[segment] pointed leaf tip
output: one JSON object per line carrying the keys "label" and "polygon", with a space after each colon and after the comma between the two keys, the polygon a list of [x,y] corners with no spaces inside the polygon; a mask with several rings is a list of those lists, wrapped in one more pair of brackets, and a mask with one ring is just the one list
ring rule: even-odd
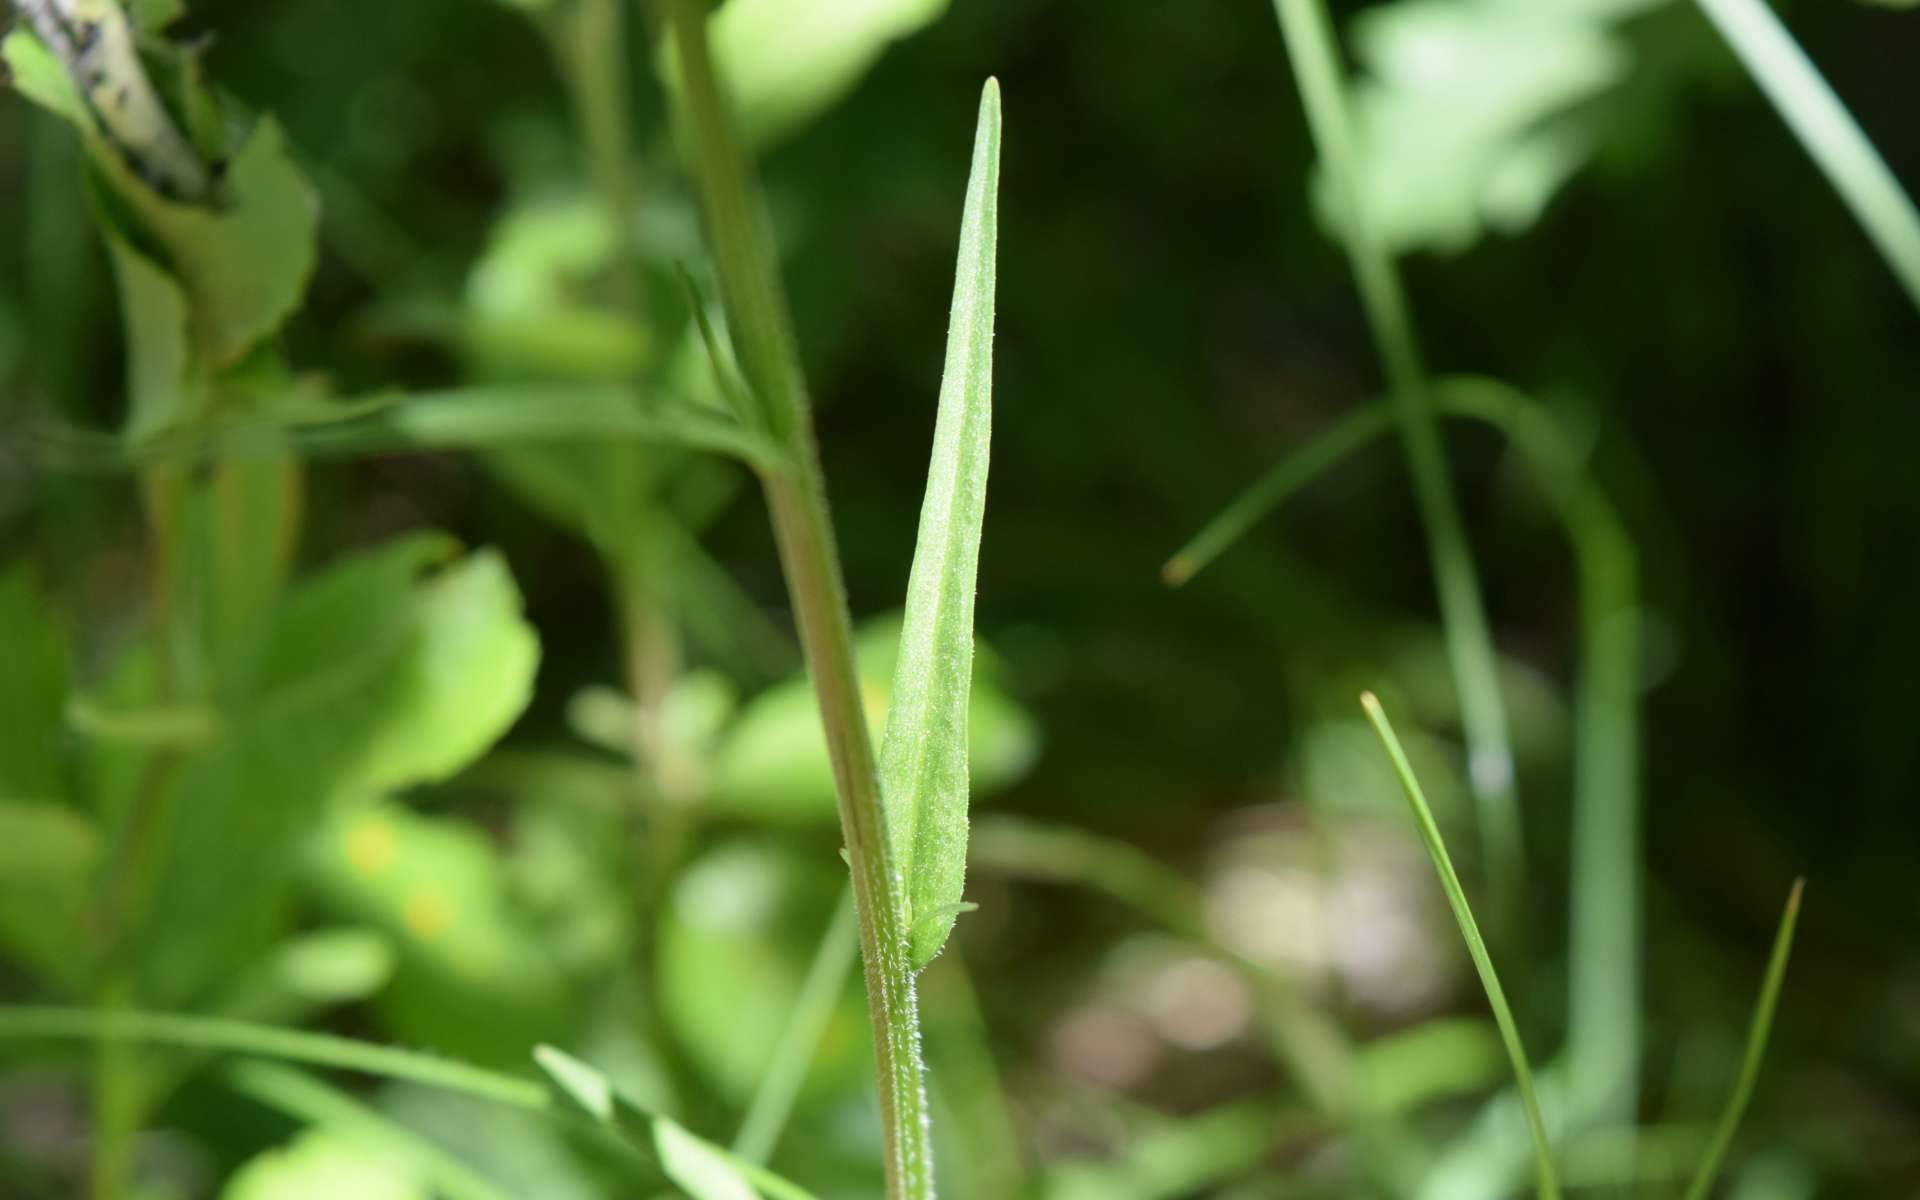
{"label": "pointed leaf tip", "polygon": [[931,455],[889,712],[879,763],[887,816],[889,855],[905,885],[912,963],[918,969],[941,949],[962,906],[967,840],[969,700],[972,676],[974,600],[989,461],[996,263],[1000,126],[997,82],[989,79],[983,92],[962,219],[947,348]]}

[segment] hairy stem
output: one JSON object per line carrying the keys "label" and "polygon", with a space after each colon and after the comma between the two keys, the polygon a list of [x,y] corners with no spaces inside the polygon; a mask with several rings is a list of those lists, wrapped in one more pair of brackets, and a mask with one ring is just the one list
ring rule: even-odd
{"label": "hairy stem", "polygon": [[762,472],[763,484],[787,585],[827,736],[859,923],[884,1138],[889,1200],[919,1200],[933,1195],[931,1140],[919,1047],[919,1024],[901,883],[890,863],[878,778],[852,651],[851,626],[806,394],[761,196],[745,159],[711,63],[703,0],[670,0],[684,128],[704,194],[708,232],[732,332],[758,413],[750,414],[787,450],[787,464]]}

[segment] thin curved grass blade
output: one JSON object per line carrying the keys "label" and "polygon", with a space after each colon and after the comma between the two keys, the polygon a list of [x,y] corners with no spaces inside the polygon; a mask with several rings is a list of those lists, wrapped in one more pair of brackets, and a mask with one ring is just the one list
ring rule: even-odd
{"label": "thin curved grass blade", "polygon": [[879,763],[891,861],[905,885],[914,968],[924,967],[942,948],[960,909],[965,872],[968,798],[968,711],[972,672],[974,600],[989,458],[1001,112],[998,83],[989,79],[982,96],[963,218],[947,349],[932,454],[906,602],[904,625]]}
{"label": "thin curved grass blade", "polygon": [[237,1020],[137,1011],[50,1007],[0,1007],[0,1040],[118,1040],[253,1056],[353,1072],[429,1086],[518,1108],[540,1111],[549,1107],[546,1091],[540,1085],[518,1077],[427,1054],[337,1036]]}
{"label": "thin curved grass blade", "polygon": [[1394,414],[1384,405],[1370,404],[1347,415],[1342,420],[1290,451],[1260,478],[1214,517],[1162,566],[1162,577],[1167,586],[1181,587],[1303,487],[1393,427]]}
{"label": "thin curved grass blade", "polygon": [[1750,1027],[1740,1074],[1706,1152],[1686,1193],[1686,1200],[1706,1200],[1723,1159],[1748,1105],[1760,1070],[1790,955],[1800,907],[1804,879],[1797,879],[1791,888],[1776,936]]}
{"label": "thin curved grass blade", "polygon": [[1484,988],[1514,1071],[1536,1157],[1537,1188],[1541,1200],[1558,1200],[1560,1188],[1533,1077],[1513,1016],[1481,933],[1421,787],[1379,701],[1371,692],[1362,694],[1361,703],[1394,767]]}

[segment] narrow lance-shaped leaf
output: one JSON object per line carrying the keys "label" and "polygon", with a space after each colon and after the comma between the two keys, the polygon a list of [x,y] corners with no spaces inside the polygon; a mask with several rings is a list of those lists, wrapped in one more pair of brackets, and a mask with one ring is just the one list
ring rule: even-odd
{"label": "narrow lance-shaped leaf", "polygon": [[983,93],[964,211],[946,358],[927,485],[905,607],[905,618],[880,762],[891,862],[904,884],[914,967],[924,966],[942,947],[960,910],[965,868],[968,795],[968,706],[972,672],[974,597],[989,455],[998,181],[1001,117],[997,82],[989,80]]}

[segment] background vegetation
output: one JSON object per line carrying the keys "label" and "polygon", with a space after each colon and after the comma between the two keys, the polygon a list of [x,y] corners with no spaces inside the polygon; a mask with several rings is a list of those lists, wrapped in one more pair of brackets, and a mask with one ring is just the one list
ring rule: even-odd
{"label": "background vegetation", "polygon": [[[1355,699],[1371,687],[1392,711],[1473,899],[1536,1066],[1564,1045],[1581,582],[1556,519],[1556,488],[1604,494],[1638,557],[1643,931],[1638,1145],[1616,1121],[1569,1122],[1558,1148],[1572,1194],[1678,1194],[1725,1099],[1788,884],[1807,876],[1807,904],[1768,1059],[1725,1179],[1740,1200],[1904,1195],[1920,1187],[1920,822],[1910,677],[1919,658],[1920,313],[1695,4],[1405,0],[1335,8],[1358,82],[1367,179],[1436,374],[1497,376],[1536,397],[1569,447],[1544,480],[1497,430],[1449,421],[1445,433],[1514,730],[1525,854],[1517,902],[1502,905],[1481,856],[1422,530],[1400,457],[1383,441],[1324,474],[1183,588],[1162,581],[1162,562],[1273,463],[1383,390],[1273,9],[1264,3],[897,3],[886,20],[740,1],[721,54],[760,152],[876,714],[881,708],[927,463],[975,107],[989,74],[1005,94],[993,473],[978,577],[973,902],[921,987],[942,1177],[955,1196],[1505,1195],[1530,1185],[1501,1045],[1402,796]],[[284,327],[258,294],[216,323],[194,293],[189,398],[142,383],[119,215],[69,124],[12,96],[0,113],[0,901],[0,999],[237,1016],[425,1048],[531,1078],[534,1045],[560,1045],[700,1136],[759,1157],[821,1198],[879,1193],[879,1131],[859,976],[833,954],[842,866],[829,776],[763,505],[738,462],[598,431],[585,446],[505,418],[634,381],[703,403],[714,385],[687,298],[715,295],[649,7],[469,0],[197,0],[169,30],[233,103],[284,130],[284,216],[234,274],[292,287]],[[0,1065],[0,1196],[124,1195],[601,1196],[669,1183],[542,1116],[425,1086],[296,1073],[171,1049],[8,1039]],[[1919,14],[1879,5],[1797,2],[1779,10],[1901,180],[1920,180]],[[322,406],[512,386],[498,429]],[[1338,1070],[1378,1121],[1317,1106],[1304,1043],[1331,1028],[1360,1050]],[[179,824],[147,850],[138,816],[147,795],[177,796]],[[801,1063],[791,1112],[767,1082],[769,1062]]]}

